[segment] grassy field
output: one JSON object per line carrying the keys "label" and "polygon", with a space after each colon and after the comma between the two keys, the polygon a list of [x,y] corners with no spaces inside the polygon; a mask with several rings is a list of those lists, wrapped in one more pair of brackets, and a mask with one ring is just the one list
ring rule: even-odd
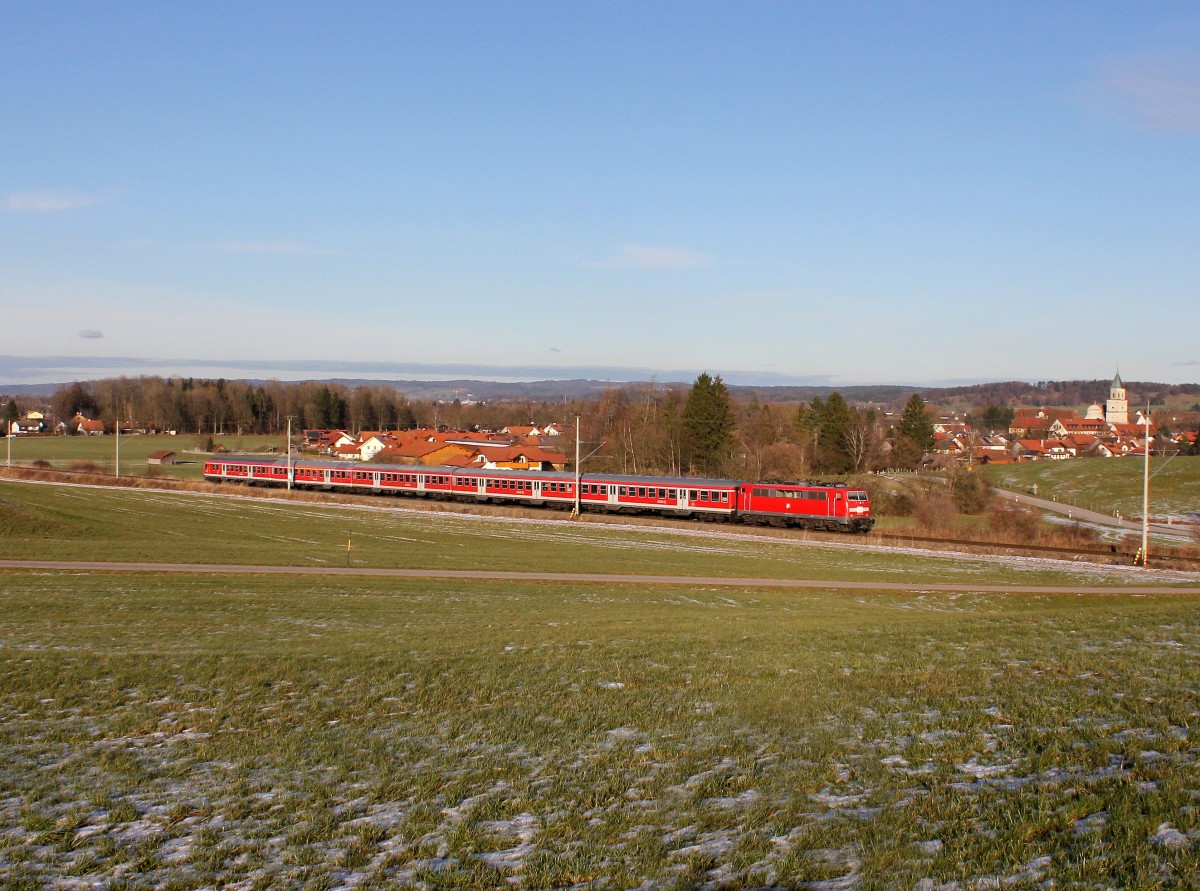
{"label": "grassy field", "polygon": [[[995,485],[1017,491],[1028,491],[1036,484],[1038,497],[1053,498],[1066,503],[1111,514],[1119,511],[1124,517],[1142,516],[1144,462],[1140,459],[1117,459],[1080,459],[1065,461],[1043,461],[1018,464],[987,466],[986,471]],[[1200,457],[1181,456],[1168,459],[1151,458],[1151,515],[1155,517],[1183,516],[1200,510]]]}
{"label": "grassy field", "polygon": [[[190,435],[132,435],[119,437],[121,475],[141,476],[151,474],[186,479],[201,479],[204,455],[199,453],[208,443],[210,437]],[[36,437],[17,437],[11,441],[13,464],[29,464],[38,460],[49,461],[54,469],[65,470],[74,462],[90,462],[108,474],[114,470],[118,445],[114,436],[40,436]],[[219,436],[213,440],[231,452],[259,452],[271,445],[283,450],[286,437],[270,436]],[[150,467],[146,459],[150,453],[164,449],[176,452],[177,465]],[[8,454],[5,450],[0,457],[7,460]]]}
{"label": "grassy field", "polygon": [[10,889],[101,885],[106,888],[639,887],[979,888],[1060,886],[1141,888],[1194,887],[1200,882],[1199,637],[1195,597],[874,595],[758,590],[299,579],[122,577],[111,573],[0,573],[0,884]]}
{"label": "grassy field", "polygon": [[1103,584],[1135,581],[1136,571],[1116,566],[1105,576],[1094,567],[1036,561],[993,562],[968,560],[960,556],[861,548],[853,538],[838,546],[818,546],[799,539],[764,537],[742,529],[699,524],[682,531],[562,522],[563,513],[539,512],[539,520],[472,516],[442,503],[440,512],[406,510],[407,499],[370,499],[365,505],[349,506],[297,501],[0,481],[0,526],[4,555],[10,558],[246,564],[614,573],[916,582],[924,581],[1008,584]]}
{"label": "grassy field", "polygon": [[733,535],[704,526],[690,533],[278,501],[0,482],[0,551],[6,557],[344,565],[347,535],[354,565],[618,572],[924,582],[1064,584],[1063,595],[856,593],[689,585],[570,584],[0,570],[0,887],[9,888],[659,888],[955,889],[1044,886],[1156,888],[1200,885],[1200,596],[1079,595],[1069,587],[1143,580],[1140,572],[1015,560],[1005,563]]}

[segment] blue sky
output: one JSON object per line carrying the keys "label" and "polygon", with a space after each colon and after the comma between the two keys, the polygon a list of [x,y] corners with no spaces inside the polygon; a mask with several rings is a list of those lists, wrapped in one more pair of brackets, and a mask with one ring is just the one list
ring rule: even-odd
{"label": "blue sky", "polygon": [[1200,7],[1193,3],[507,3],[10,4],[0,16],[0,329],[0,384],[126,374],[280,377],[685,378],[705,369],[736,382],[922,382],[1104,378],[1200,381]]}

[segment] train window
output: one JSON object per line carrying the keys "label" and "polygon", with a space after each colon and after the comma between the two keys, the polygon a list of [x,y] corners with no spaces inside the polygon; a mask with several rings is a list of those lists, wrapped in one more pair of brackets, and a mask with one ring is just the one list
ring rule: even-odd
{"label": "train window", "polygon": [[668,496],[669,500],[677,500],[677,490],[671,488],[668,492]]}
{"label": "train window", "polygon": [[722,503],[729,503],[729,492],[724,490],[721,494],[721,499]]}
{"label": "train window", "polygon": [[623,497],[627,495],[627,486],[620,486],[618,489],[618,496]]}
{"label": "train window", "polygon": [[706,490],[701,490],[699,494],[700,494],[700,501],[709,501],[709,492]]}
{"label": "train window", "polygon": [[688,496],[691,501],[695,501],[698,500],[698,494],[697,490],[689,490]]}
{"label": "train window", "polygon": [[867,492],[857,491],[859,492],[850,492],[848,496],[849,500],[854,501],[868,501]]}
{"label": "train window", "polygon": [[644,498],[646,497],[646,489],[643,487],[638,487],[637,493],[637,497]]}
{"label": "train window", "polygon": [[666,499],[666,490],[661,488],[657,490],[657,499]]}

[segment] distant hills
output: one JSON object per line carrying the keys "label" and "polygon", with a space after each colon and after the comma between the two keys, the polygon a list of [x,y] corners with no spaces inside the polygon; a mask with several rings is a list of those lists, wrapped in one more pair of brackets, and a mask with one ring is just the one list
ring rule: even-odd
{"label": "distant hills", "polygon": [[[737,400],[755,398],[762,402],[789,403],[807,402],[839,392],[851,403],[895,406],[917,392],[931,405],[985,405],[1066,406],[1105,401],[1110,380],[1046,381],[1042,382],[1009,381],[950,387],[912,386],[886,384],[842,386],[789,385],[771,386],[730,385],[729,390]],[[591,399],[611,389],[645,387],[686,389],[689,384],[652,382],[633,383],[580,379],[514,382],[462,379],[431,381],[328,378],[316,382],[353,389],[363,386],[392,387],[404,393],[409,399],[423,401],[468,401],[558,403]],[[1134,398],[1159,404],[1170,397],[1194,397],[1200,403],[1200,384],[1170,384],[1126,381],[1127,387]],[[1,398],[50,398],[58,389],[71,383],[0,386]],[[246,382],[260,387],[271,381],[248,378]]]}

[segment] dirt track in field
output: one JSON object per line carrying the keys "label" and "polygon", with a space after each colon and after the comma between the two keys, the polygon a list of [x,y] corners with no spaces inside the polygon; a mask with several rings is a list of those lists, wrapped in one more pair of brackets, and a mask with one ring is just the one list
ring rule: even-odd
{"label": "dirt track in field", "polygon": [[322,567],[133,562],[0,560],[0,569],[75,572],[154,573],[300,575],[503,581],[691,586],[931,592],[980,592],[1030,594],[1155,594],[1200,595],[1200,586],[1178,585],[1059,586],[1037,585],[903,583],[899,582],[641,575],[635,574],[555,573],[351,567]]}

